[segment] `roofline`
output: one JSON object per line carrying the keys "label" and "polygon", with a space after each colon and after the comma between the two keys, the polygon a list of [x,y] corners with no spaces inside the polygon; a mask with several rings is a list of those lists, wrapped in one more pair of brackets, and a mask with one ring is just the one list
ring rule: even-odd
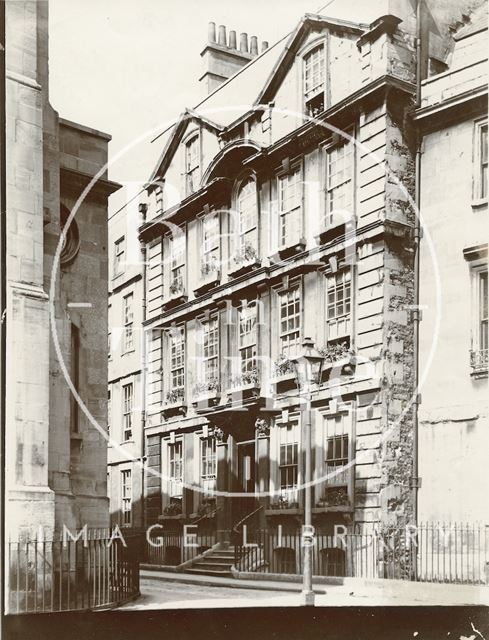
{"label": "roofline", "polygon": [[104,139],[108,141],[112,140],[112,136],[109,134],[100,130],[84,125],[80,124],[80,123],[63,118],[59,117],[59,125],[64,127],[73,129]]}
{"label": "roofline", "polygon": [[190,108],[186,108],[180,115],[177,121],[173,126],[174,130],[170,136],[157,162],[148,182],[149,184],[155,180],[162,167],[167,168],[167,157],[175,143],[177,139],[183,135],[182,126],[186,125],[190,119],[196,119],[208,127],[220,133],[223,129],[223,127],[214,122]]}

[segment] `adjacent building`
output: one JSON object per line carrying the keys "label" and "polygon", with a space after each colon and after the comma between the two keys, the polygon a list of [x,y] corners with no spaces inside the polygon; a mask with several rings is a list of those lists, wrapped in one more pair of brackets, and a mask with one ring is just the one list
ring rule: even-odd
{"label": "adjacent building", "polygon": [[[422,138],[420,169],[421,209],[427,232],[421,245],[421,271],[420,302],[423,317],[420,327],[420,365],[422,375],[426,375],[420,408],[419,450],[422,485],[420,492],[420,517],[427,520],[466,522],[470,521],[489,522],[489,479],[485,469],[485,455],[489,448],[488,409],[488,293],[487,277],[488,197],[487,166],[488,159],[487,80],[487,5],[471,15],[471,20],[454,31],[446,65],[421,85],[421,104],[415,116]],[[432,345],[437,345],[432,355]]]}
{"label": "adjacent building", "polygon": [[[73,531],[86,524],[90,527],[108,526],[109,516],[106,483],[107,452],[105,434],[97,431],[70,391],[65,376],[69,378],[93,420],[106,430],[107,364],[106,360],[107,248],[107,199],[119,186],[108,179],[106,168],[109,135],[85,126],[62,119],[49,103],[48,82],[48,2],[16,0],[5,2],[6,118],[6,335],[6,526],[12,540],[32,538],[42,526],[46,540],[65,525]],[[74,219],[67,228],[69,215],[84,190],[97,174],[98,178],[81,204]],[[54,263],[61,232],[65,227],[66,235],[58,260]]]}

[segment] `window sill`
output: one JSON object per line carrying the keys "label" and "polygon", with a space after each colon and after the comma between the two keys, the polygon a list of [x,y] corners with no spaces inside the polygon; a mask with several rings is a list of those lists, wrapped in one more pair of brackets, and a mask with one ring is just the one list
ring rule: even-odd
{"label": "window sill", "polygon": [[229,271],[229,276],[232,278],[237,278],[241,276],[251,272],[261,267],[261,260],[257,259],[253,261],[242,262],[236,266],[231,268]]}
{"label": "window sill", "polygon": [[135,348],[133,348],[133,349],[121,352],[121,357],[127,355],[134,353],[135,353]]}
{"label": "window sill", "polygon": [[187,519],[187,518],[186,514],[170,515],[165,515],[163,514],[158,516],[158,520],[161,521],[179,521]]}
{"label": "window sill", "polygon": [[135,444],[135,440],[131,438],[132,439],[127,440],[123,440],[121,443],[121,445],[131,444]]}
{"label": "window sill", "polygon": [[331,506],[313,507],[311,512],[314,514],[331,513],[335,512],[346,513],[355,511],[353,505],[329,505]]}
{"label": "window sill", "polygon": [[112,282],[116,281],[121,278],[124,274],[124,271],[122,271],[118,273],[113,275],[111,281],[112,279]]}
{"label": "window sill", "polygon": [[202,282],[198,287],[193,290],[195,297],[198,297],[206,293],[210,290],[217,286],[220,282],[220,273],[216,271],[216,273],[207,277],[202,278]]}
{"label": "window sill", "polygon": [[290,516],[303,515],[303,510],[299,508],[289,508],[287,509],[265,509],[265,516],[283,516],[285,515]]}
{"label": "window sill", "polygon": [[283,246],[279,248],[278,253],[279,257],[283,260],[294,256],[306,250],[306,241],[304,238],[300,238],[296,243],[289,245]]}
{"label": "window sill", "polygon": [[482,198],[480,199],[476,199],[472,201],[471,206],[473,211],[476,211],[486,209],[488,205],[488,198]]}
{"label": "window sill", "polygon": [[470,374],[471,378],[474,379],[481,379],[489,377],[489,372],[487,368],[486,369],[472,370]]}
{"label": "window sill", "polygon": [[172,294],[163,304],[163,310],[167,310],[185,303],[187,302],[188,298],[185,291],[178,294]]}

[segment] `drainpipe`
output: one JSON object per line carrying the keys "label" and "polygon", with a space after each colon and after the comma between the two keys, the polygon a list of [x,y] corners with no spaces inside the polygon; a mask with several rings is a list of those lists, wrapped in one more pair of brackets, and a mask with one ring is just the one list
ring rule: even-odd
{"label": "drainpipe", "polygon": [[[418,493],[420,485],[419,470],[419,453],[418,449],[419,435],[419,424],[418,415],[419,411],[420,395],[417,391],[419,380],[419,325],[421,318],[419,306],[420,262],[420,244],[422,233],[419,216],[416,214],[414,232],[414,309],[412,313],[414,346],[413,365],[414,387],[416,394],[413,405],[413,460],[411,484],[413,495],[413,522],[417,527],[418,521]],[[421,105],[421,83],[423,78],[424,62],[422,58],[425,54],[422,40],[424,24],[422,24],[424,16],[422,8],[423,0],[417,0],[416,9],[417,24],[416,47],[416,93],[415,110]],[[415,162],[415,199],[416,211],[420,211],[422,137],[418,128],[415,124],[416,147]]]}
{"label": "drainpipe", "polygon": [[[5,426],[6,380],[6,291],[7,281],[6,264],[7,260],[6,251],[6,138],[4,134],[6,126],[6,56],[5,18],[6,3],[2,2],[0,6],[0,130],[2,134],[0,138],[0,424]],[[0,460],[1,464],[0,479],[0,490],[5,496],[5,429],[2,427],[0,435]],[[5,527],[5,500],[0,500],[0,538],[4,541]],[[0,570],[2,574],[5,568],[3,554],[0,560]]]}
{"label": "drainpipe", "polygon": [[[146,457],[145,452],[145,436],[146,414],[146,368],[147,364],[146,349],[146,337],[143,323],[141,328],[141,378],[140,382],[141,386],[141,435],[140,454],[141,476],[141,520],[143,531],[146,527],[145,490],[144,486],[145,466]],[[141,242],[142,276],[142,318],[143,322],[146,318],[146,259],[146,245]]]}

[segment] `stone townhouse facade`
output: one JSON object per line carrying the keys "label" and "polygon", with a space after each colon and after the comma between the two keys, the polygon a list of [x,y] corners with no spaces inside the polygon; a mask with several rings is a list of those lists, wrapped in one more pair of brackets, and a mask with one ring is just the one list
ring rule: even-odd
{"label": "stone townhouse facade", "polygon": [[[146,465],[141,495],[139,479],[132,487],[132,502],[144,504],[144,525],[160,524],[165,532],[179,532],[185,524],[197,523],[226,541],[240,522],[272,530],[295,530],[303,522],[304,414],[290,362],[308,336],[326,357],[322,383],[312,398],[311,424],[313,447],[313,525],[330,534],[338,524],[356,531],[415,522],[418,516],[419,468],[417,426],[419,397],[416,391],[415,322],[419,319],[416,287],[416,163],[419,138],[414,118],[419,78],[429,83],[443,68],[455,26],[476,3],[425,4],[422,30],[410,3],[400,2],[367,25],[307,13],[286,40],[258,51],[257,38],[241,34],[239,49],[235,32],[209,25],[209,41],[202,53],[205,67],[201,82],[210,94],[195,108],[184,111],[167,137],[140,207],[141,280],[134,281],[144,296],[135,304],[144,328],[141,383],[144,390],[142,455]],[[111,513],[121,512],[125,477],[119,473],[111,494]]]}
{"label": "stone townhouse facade", "polygon": [[[487,240],[488,236],[487,137],[487,5],[472,14],[469,24],[462,25],[454,32],[446,67],[422,83],[420,107],[415,115],[421,134],[420,188],[421,210],[432,240],[433,248],[425,240],[421,246],[421,272],[420,303],[423,316],[420,332],[420,367],[428,370],[420,407],[420,434],[419,439],[421,487],[420,494],[420,517],[427,520],[489,523],[488,501],[489,479],[485,469],[485,456],[489,446],[488,409]],[[431,347],[436,337],[438,341],[432,362],[428,363]],[[436,301],[438,289],[442,292],[439,310]]]}
{"label": "stone townhouse facade", "polygon": [[[62,372],[62,363],[91,416],[106,429],[107,364],[106,360],[107,246],[107,199],[119,186],[108,179],[106,170],[108,134],[62,119],[50,104],[48,89],[48,6],[46,1],[14,1],[5,2],[6,116],[6,192],[6,419],[5,428],[6,526],[12,540],[33,537],[42,526],[46,540],[64,524],[72,530],[83,526],[100,527],[108,525],[109,517],[106,487],[106,439],[95,428],[75,401]],[[55,272],[54,287],[51,296],[51,277],[61,230],[67,223],[69,214],[85,188],[99,171],[100,176],[81,205],[73,222],[68,227]],[[51,333],[50,312],[56,331]],[[60,359],[52,335],[56,336]]]}
{"label": "stone townhouse facade", "polygon": [[113,254],[109,266],[109,306],[108,311],[109,333],[109,351],[108,370],[109,382],[108,405],[109,413],[108,484],[108,494],[110,498],[111,525],[117,524],[121,527],[140,528],[144,526],[142,497],[143,463],[143,389],[142,360],[143,351],[142,336],[144,285],[142,267],[143,258],[137,236],[137,202],[135,215],[129,215],[126,208],[113,214],[109,219],[109,246],[113,247]]}

